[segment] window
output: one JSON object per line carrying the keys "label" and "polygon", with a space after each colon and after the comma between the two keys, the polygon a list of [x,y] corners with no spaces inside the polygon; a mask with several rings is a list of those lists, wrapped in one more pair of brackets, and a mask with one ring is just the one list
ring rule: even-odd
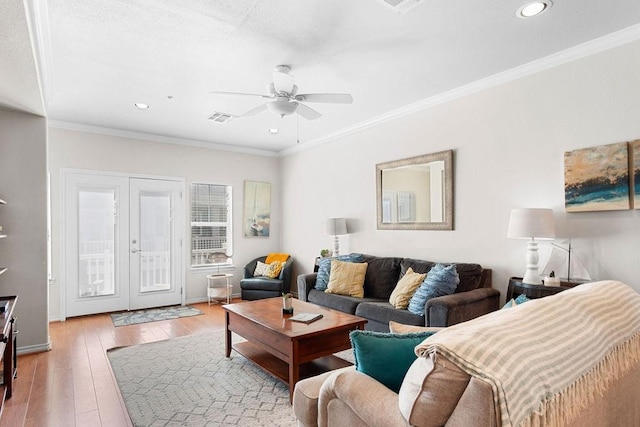
{"label": "window", "polygon": [[231,263],[232,249],[232,186],[194,183],[191,186],[191,267],[201,267]]}

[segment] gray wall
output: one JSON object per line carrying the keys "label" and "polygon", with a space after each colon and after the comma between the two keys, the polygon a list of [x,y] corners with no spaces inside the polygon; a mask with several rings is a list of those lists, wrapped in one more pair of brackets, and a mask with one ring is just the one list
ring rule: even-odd
{"label": "gray wall", "polygon": [[[640,290],[640,210],[566,214],[564,207],[564,151],[640,139],[640,80],[637,72],[640,68],[640,42],[634,42],[420,111],[285,157],[282,166],[284,228],[283,243],[304,264],[298,265],[298,273],[311,270],[314,258],[322,248],[330,247],[330,237],[324,235],[324,220],[330,217],[346,217],[352,233],[342,239],[351,251],[379,255],[401,256],[447,262],[477,262],[494,270],[493,285],[505,295],[509,277],[524,275],[526,241],[505,238],[511,208],[544,207],[554,209],[558,238],[572,237],[575,251],[594,279],[618,279]],[[450,149],[454,149],[455,231],[389,231],[376,229],[376,209],[375,164]],[[549,253],[549,244],[541,243],[541,263]]]}
{"label": "gray wall", "polygon": [[47,123],[45,118],[19,112],[0,110],[0,197],[6,201],[7,205],[0,206],[0,223],[7,238],[0,240],[0,265],[9,267],[8,271],[0,277],[0,295],[18,295],[19,299],[16,309],[17,325],[19,332],[17,345],[19,352],[30,352],[44,350],[49,347],[48,325],[47,245],[46,144]]}

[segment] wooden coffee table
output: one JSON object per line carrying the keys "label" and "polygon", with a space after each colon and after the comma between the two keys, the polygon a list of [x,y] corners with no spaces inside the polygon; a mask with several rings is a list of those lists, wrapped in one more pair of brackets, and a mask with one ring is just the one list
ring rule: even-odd
{"label": "wooden coffee table", "polygon": [[[301,379],[334,369],[351,365],[350,363],[334,356],[334,353],[351,348],[349,332],[355,329],[363,329],[366,319],[295,299],[293,301],[294,314],[305,312],[322,314],[323,318],[308,324],[288,320],[291,315],[282,314],[282,297],[265,299],[224,305],[225,315],[225,345],[226,357],[230,357],[232,348],[262,369],[288,385],[290,390],[290,399],[292,399],[295,384]],[[247,340],[246,342],[232,343],[232,331]]]}

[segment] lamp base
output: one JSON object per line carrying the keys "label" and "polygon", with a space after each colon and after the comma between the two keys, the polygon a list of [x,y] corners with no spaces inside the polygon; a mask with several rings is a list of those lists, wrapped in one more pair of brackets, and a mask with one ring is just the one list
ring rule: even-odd
{"label": "lamp base", "polygon": [[543,285],[538,270],[538,263],[539,259],[538,250],[538,244],[532,239],[527,246],[527,254],[526,261],[527,259],[526,271],[523,278],[522,282],[527,284],[536,285]]}

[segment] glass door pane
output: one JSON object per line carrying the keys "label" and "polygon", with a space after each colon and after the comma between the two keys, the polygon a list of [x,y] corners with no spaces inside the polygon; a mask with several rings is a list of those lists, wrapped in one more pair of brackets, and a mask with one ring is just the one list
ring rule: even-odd
{"label": "glass door pane", "polygon": [[115,264],[114,260],[115,240],[115,210],[116,194],[114,189],[78,189],[78,284],[77,289],[79,298],[88,298],[104,296],[115,294]]}
{"label": "glass door pane", "polygon": [[139,200],[140,206],[139,224],[140,236],[140,255],[139,259],[140,277],[139,288],[140,292],[148,292],[171,289],[171,269],[171,194],[167,192],[141,191]]}

